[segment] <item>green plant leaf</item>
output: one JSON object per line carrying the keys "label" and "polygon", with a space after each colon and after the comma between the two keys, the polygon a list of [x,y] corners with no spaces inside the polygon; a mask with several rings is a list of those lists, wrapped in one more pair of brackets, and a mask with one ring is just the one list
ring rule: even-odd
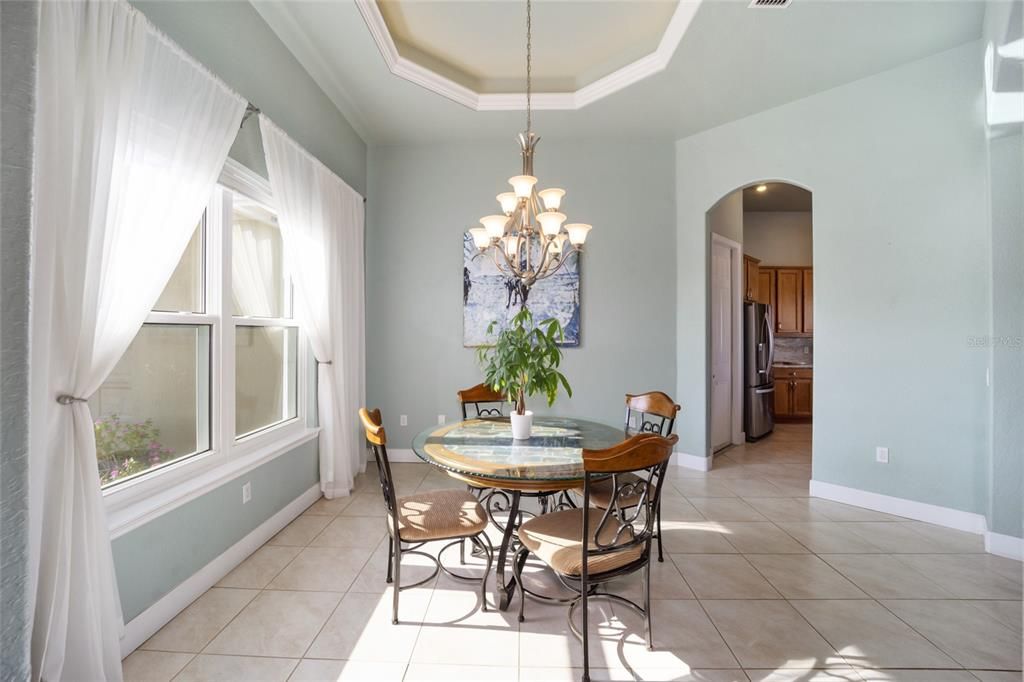
{"label": "green plant leaf", "polygon": [[[562,326],[554,319],[547,319],[535,324],[532,314],[528,308],[524,307],[509,320],[508,327],[498,334],[493,347],[477,349],[477,359],[483,370],[486,383],[506,395],[508,399],[525,409],[525,398],[543,393],[549,405],[554,405],[560,386],[571,396],[571,389],[565,376],[558,370],[563,355],[558,345],[565,338]],[[495,323],[488,326],[488,334],[492,334]]]}

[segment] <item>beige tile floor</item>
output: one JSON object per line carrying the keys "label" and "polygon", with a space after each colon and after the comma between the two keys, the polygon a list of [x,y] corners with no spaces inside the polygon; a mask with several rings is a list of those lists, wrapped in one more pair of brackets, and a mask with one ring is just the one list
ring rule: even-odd
{"label": "beige tile floor", "polygon": [[[761,443],[732,448],[716,458],[714,470],[706,474],[672,466],[663,504],[666,562],[653,567],[654,652],[644,647],[642,621],[630,611],[596,602],[591,608],[593,679],[699,680],[708,682],[817,680],[955,682],[973,680],[1021,681],[1021,564],[983,553],[982,537],[809,497],[810,426],[784,425]],[[517,623],[514,613],[480,612],[474,586],[444,578],[402,593],[400,626],[390,624],[390,587],[384,583],[386,556],[383,508],[374,479],[363,474],[352,497],[318,501],[124,661],[127,680],[575,680],[580,676],[581,648],[567,628],[564,608],[527,601],[527,622]],[[399,493],[460,486],[424,464],[395,464]],[[402,578],[414,580],[429,571],[425,563],[409,557]],[[533,566],[528,579],[553,591],[549,575]],[[615,588],[638,599],[639,583],[629,578]]]}

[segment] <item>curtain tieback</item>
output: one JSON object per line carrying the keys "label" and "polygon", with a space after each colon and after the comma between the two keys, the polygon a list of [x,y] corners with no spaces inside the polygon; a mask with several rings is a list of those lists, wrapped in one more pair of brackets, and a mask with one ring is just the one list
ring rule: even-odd
{"label": "curtain tieback", "polygon": [[334,364],[331,362],[333,361],[324,361],[316,360],[317,364],[330,365]]}
{"label": "curtain tieback", "polygon": [[66,394],[61,394],[56,398],[56,402],[62,405],[70,405],[76,402],[88,402],[87,399],[76,397]]}

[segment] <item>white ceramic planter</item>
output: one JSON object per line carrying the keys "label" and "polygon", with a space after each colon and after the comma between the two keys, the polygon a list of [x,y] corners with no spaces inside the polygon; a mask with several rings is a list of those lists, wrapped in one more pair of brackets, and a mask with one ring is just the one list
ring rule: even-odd
{"label": "white ceramic planter", "polygon": [[518,414],[513,411],[510,416],[513,439],[518,440],[528,440],[531,436],[532,421],[533,413],[527,409],[523,415]]}

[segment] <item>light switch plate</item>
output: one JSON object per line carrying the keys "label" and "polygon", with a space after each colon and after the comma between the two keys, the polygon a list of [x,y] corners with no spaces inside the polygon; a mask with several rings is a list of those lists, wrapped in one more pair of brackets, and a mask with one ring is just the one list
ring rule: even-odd
{"label": "light switch plate", "polygon": [[446,422],[446,415],[443,414],[439,414],[438,417],[438,422],[437,420],[438,425],[444,425]]}
{"label": "light switch plate", "polygon": [[403,426],[407,426],[408,424],[408,416],[404,414],[400,416],[400,425]]}
{"label": "light switch plate", "polygon": [[889,463],[889,449],[886,447],[876,447],[876,461],[880,463]]}
{"label": "light switch plate", "polygon": [[248,503],[251,499],[252,495],[251,482],[246,482],[242,487],[242,503],[244,504]]}

